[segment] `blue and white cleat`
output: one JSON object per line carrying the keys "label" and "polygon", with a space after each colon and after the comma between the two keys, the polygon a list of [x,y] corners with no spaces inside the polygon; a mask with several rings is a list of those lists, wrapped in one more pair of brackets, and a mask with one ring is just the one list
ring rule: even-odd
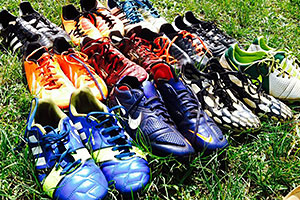
{"label": "blue and white cleat", "polygon": [[106,196],[108,188],[108,184],[103,174],[92,158],[88,151],[84,146],[77,131],[72,125],[71,121],[52,100],[40,100],[36,98],[32,100],[31,110],[28,119],[25,135],[25,137],[28,142],[29,147],[35,159],[35,167],[38,175],[38,179],[47,195],[54,199],[67,200],[88,200],[101,199]]}
{"label": "blue and white cleat", "polygon": [[[138,141],[143,140],[147,141],[146,145],[152,147],[152,153],[161,156],[166,156],[171,154],[176,157],[181,158],[187,158],[194,153],[194,150],[190,143],[181,134],[176,128],[175,124],[168,113],[160,94],[156,90],[152,82],[146,81],[142,84],[134,77],[130,76],[126,76],[119,81],[113,89],[110,101],[113,105],[117,105],[124,106],[129,114],[123,113],[124,117],[128,119],[128,123],[131,130],[131,136]],[[139,127],[141,131],[141,135],[137,131]]]}
{"label": "blue and white cleat", "polygon": [[131,145],[127,135],[117,119],[118,116],[112,111],[120,107],[115,107],[110,109],[102,103],[93,95],[88,87],[84,87],[75,91],[71,96],[69,114],[84,143],[91,152],[93,158],[100,167],[109,183],[113,185],[119,191],[123,194],[128,194],[139,191],[146,186],[150,178],[150,171],[144,154],[136,147]]}

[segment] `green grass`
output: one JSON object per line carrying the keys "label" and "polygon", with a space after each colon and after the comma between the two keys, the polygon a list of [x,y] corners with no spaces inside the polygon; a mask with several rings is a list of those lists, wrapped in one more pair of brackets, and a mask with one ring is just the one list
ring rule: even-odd
{"label": "green grass", "polygon": [[[252,199],[280,199],[284,196],[293,188],[300,184],[300,131],[298,127],[299,107],[293,104],[295,115],[293,121],[281,123],[269,120],[263,122],[262,130],[254,133],[247,131],[235,136],[230,132],[224,131],[231,146],[223,152],[219,152],[209,156],[199,155],[189,163],[183,164],[171,158],[161,158],[148,154],[152,174],[152,178],[148,187],[138,195],[137,199]],[[239,41],[242,46],[247,47],[257,35],[265,35],[272,47],[286,47],[293,51],[296,56],[300,59],[300,0],[294,0],[204,0],[187,0],[177,1],[163,0],[157,1],[153,0],[154,4],[166,18],[170,21],[177,15],[189,10],[196,12],[198,17],[202,17],[206,19],[215,21],[218,26]],[[34,163],[26,147],[17,155],[13,150],[21,141],[24,133],[26,121],[32,96],[28,92],[22,69],[22,61],[16,56],[0,52],[0,184],[0,193],[1,199],[49,199],[43,193],[34,173]],[[70,3],[80,4],[76,1],[41,0],[32,2],[34,7],[55,23],[60,24],[60,14],[61,6]],[[8,1],[0,0],[0,7],[8,9],[17,15],[19,1]],[[111,190],[107,199],[118,199],[123,198],[115,190]]]}

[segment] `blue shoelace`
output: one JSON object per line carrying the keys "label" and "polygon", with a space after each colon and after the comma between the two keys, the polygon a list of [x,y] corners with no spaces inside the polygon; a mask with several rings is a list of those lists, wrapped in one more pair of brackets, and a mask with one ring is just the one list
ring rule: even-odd
{"label": "blue shoelace", "polygon": [[106,98],[98,82],[95,77],[86,65],[86,64],[79,59],[73,55],[69,55],[84,66],[84,67],[88,72],[92,78],[101,94],[102,98],[105,100]]}
{"label": "blue shoelace", "polygon": [[119,6],[125,12],[126,16],[130,21],[132,24],[140,22],[144,20],[142,16],[137,10],[137,6],[136,6],[134,1],[130,0],[125,0],[127,1],[120,2],[116,2]]}
{"label": "blue shoelace", "polygon": [[111,149],[114,151],[120,151],[120,154],[119,154],[115,156],[117,159],[121,159],[125,157],[130,157],[134,155],[135,154],[134,152],[130,152],[130,148],[132,148],[132,146],[129,142],[126,135],[124,133],[124,129],[118,125],[118,120],[117,120],[119,116],[113,113],[114,110],[119,109],[125,109],[124,107],[120,106],[116,106],[108,110],[108,112],[90,112],[86,117],[88,122],[89,121],[95,121],[89,116],[92,116],[98,120],[101,121],[94,125],[93,124],[93,128],[98,129],[103,129],[100,133],[104,135],[108,135],[111,137],[106,141],[109,143],[115,146]]}
{"label": "blue shoelace", "polygon": [[[50,131],[45,135],[41,137],[40,142],[29,142],[32,144],[38,144],[45,147],[46,148],[50,148],[54,149],[51,151],[55,152],[56,148],[60,153],[56,153],[50,157],[50,162],[52,161],[56,161],[56,170],[62,165],[63,169],[60,175],[63,175],[69,172],[69,173],[73,171],[72,169],[74,169],[80,165],[81,163],[81,159],[71,162],[67,162],[67,164],[62,164],[64,160],[74,160],[74,159],[70,154],[76,151],[75,149],[69,148],[62,152],[61,153],[61,149],[65,149],[65,147],[64,143],[69,135],[70,129],[70,125],[66,123],[65,124],[68,130],[63,130],[58,133],[57,132],[53,127],[49,126],[45,126],[44,129],[48,129],[52,130]],[[71,159],[68,159],[69,155]]]}

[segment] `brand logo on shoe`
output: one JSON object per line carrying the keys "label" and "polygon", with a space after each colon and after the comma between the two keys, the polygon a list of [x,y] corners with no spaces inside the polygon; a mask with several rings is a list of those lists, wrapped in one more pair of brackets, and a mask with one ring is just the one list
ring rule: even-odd
{"label": "brand logo on shoe", "polygon": [[[195,134],[202,139],[206,142],[211,143],[213,140],[212,136],[207,137],[203,136],[198,133]],[[189,131],[194,134],[196,133],[194,131],[190,130]]]}
{"label": "brand logo on shoe", "polygon": [[142,114],[141,112],[140,112],[138,117],[135,119],[134,119],[130,116],[129,115],[128,123],[130,128],[134,130],[137,129],[141,122]]}
{"label": "brand logo on shoe", "polygon": [[[137,129],[141,122],[142,113],[140,112],[138,117],[135,119],[134,119],[129,115],[128,121],[129,127],[133,130]],[[122,106],[122,105],[118,99],[117,97],[115,98],[118,104],[118,105]],[[126,115],[126,113],[121,107],[121,111],[123,115]]]}

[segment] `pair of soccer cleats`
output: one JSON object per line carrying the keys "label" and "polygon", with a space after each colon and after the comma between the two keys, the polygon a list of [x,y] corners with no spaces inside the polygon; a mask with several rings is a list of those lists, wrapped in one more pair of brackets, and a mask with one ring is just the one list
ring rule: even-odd
{"label": "pair of soccer cleats", "polygon": [[261,124],[261,118],[269,118],[276,120],[284,121],[290,119],[292,116],[292,112],[289,107],[279,100],[265,93],[261,88],[259,84],[253,84],[250,78],[242,72],[229,70],[222,67],[218,59],[215,58],[210,60],[203,71],[201,71],[192,65],[185,65],[181,70],[181,76],[187,85],[188,84],[197,95],[205,111],[220,127],[237,132],[243,131],[249,129],[255,130],[260,128]]}
{"label": "pair of soccer cleats", "polygon": [[111,93],[109,103],[115,106],[119,105],[125,107],[127,112],[121,114],[128,122],[130,130],[129,132],[132,138],[149,148],[152,153],[161,156],[172,155],[182,160],[187,159],[196,152],[205,152],[210,153],[219,149],[225,148],[228,144],[226,139],[219,128],[209,116],[203,111],[197,98],[194,94],[176,75],[172,67],[168,65],[156,65],[151,68],[150,74],[154,81],[146,81],[141,83],[134,77],[127,76],[123,78],[116,84]]}
{"label": "pair of soccer cleats", "polygon": [[3,39],[2,43],[5,48],[10,48],[13,52],[24,51],[24,48],[28,43],[36,41],[40,42],[44,46],[51,47],[56,37],[63,37],[69,41],[70,39],[67,33],[53,23],[46,19],[43,15],[39,13],[32,7],[30,3],[25,1],[25,2],[20,3],[20,10],[21,16],[17,17],[13,15],[6,10],[2,10],[0,13],[0,23],[1,27],[0,31]]}
{"label": "pair of soccer cleats", "polygon": [[262,82],[261,86],[265,92],[273,96],[282,100],[291,101],[300,101],[300,64],[297,58],[290,53],[289,51],[285,50],[275,49],[268,46],[262,36],[258,38],[253,43],[249,48],[247,52],[239,48],[237,44],[229,48],[222,57],[220,61],[223,67],[232,70],[236,71],[240,71],[248,75],[252,80],[252,82]]}
{"label": "pair of soccer cleats", "polygon": [[58,106],[63,109],[67,108],[69,104],[69,100],[72,93],[76,88],[80,88],[86,86],[90,87],[93,93],[100,101],[107,97],[108,91],[107,87],[103,79],[98,76],[93,68],[85,61],[87,56],[84,54],[76,51],[64,38],[60,37],[55,39],[52,51],[50,51],[39,43],[37,42],[30,43],[25,50],[24,55],[23,63],[30,92],[34,95],[42,99],[45,98],[52,98]]}
{"label": "pair of soccer cleats", "polygon": [[173,27],[178,31],[181,30],[185,30],[198,36],[202,39],[208,48],[212,53],[214,57],[221,57],[223,54],[229,47],[237,42],[236,40],[227,35],[218,28],[213,22],[200,20],[196,18],[192,11],[188,11],[182,16],[178,15],[174,20],[172,23]]}
{"label": "pair of soccer cleats", "polygon": [[109,108],[102,103],[96,98],[88,87],[76,90],[71,96],[69,110],[69,118],[51,99],[41,99],[35,98],[32,103],[25,134],[25,138],[33,155],[36,169],[37,177],[45,193],[53,199],[71,200],[80,199],[102,199],[107,195],[109,184],[123,194],[128,195],[141,190],[149,182],[149,169],[148,164],[144,155],[138,148],[132,145],[130,139],[118,121],[118,116],[114,111],[119,107]]}

